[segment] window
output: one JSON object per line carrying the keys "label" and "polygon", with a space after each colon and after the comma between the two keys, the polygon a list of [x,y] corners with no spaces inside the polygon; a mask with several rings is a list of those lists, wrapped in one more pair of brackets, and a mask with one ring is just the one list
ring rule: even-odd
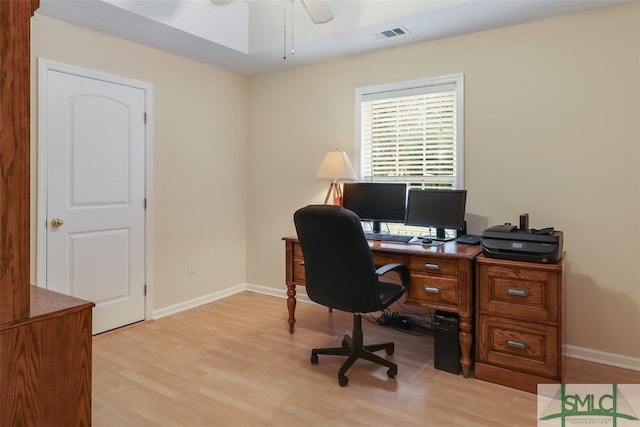
{"label": "window", "polygon": [[[365,181],[384,182],[406,182],[409,188],[440,188],[463,189],[463,127],[464,121],[463,74],[360,88],[356,90],[356,114],[358,126],[357,132],[356,159],[361,178]],[[416,228],[388,224],[391,232],[417,232]]]}

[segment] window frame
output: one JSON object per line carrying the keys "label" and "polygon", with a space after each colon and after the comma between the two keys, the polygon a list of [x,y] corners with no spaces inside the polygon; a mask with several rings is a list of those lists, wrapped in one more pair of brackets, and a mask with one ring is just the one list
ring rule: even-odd
{"label": "window frame", "polygon": [[[422,93],[435,92],[444,87],[453,85],[455,94],[455,115],[456,119],[455,128],[455,178],[451,189],[465,189],[464,182],[464,73],[457,73],[448,75],[412,80],[357,87],[355,91],[355,116],[356,120],[355,141],[355,148],[354,152],[356,171],[360,180],[364,181],[361,156],[362,152],[362,102],[373,99],[384,99],[387,92],[390,98],[413,93]],[[434,236],[436,229],[428,227],[405,226],[401,223],[382,223],[386,231],[395,234]],[[407,182],[409,189],[414,184],[418,183],[423,187],[430,187],[426,175],[424,181],[418,181],[414,178],[409,181],[401,177],[379,180],[369,179],[373,182]],[[431,181],[434,187],[438,186],[438,180]],[[451,231],[447,229],[447,236],[451,238]]]}
{"label": "window frame", "polygon": [[[455,166],[456,172],[455,179],[452,189],[464,189],[464,73],[457,73],[448,75],[412,80],[357,87],[355,91],[355,116],[356,120],[355,139],[355,148],[354,153],[357,172],[360,180],[363,180],[361,155],[362,151],[362,126],[361,119],[363,98],[372,97],[379,97],[384,98],[384,94],[388,93],[392,97],[399,92],[427,92],[438,87],[455,85],[456,120],[455,129],[456,134],[455,149]],[[406,182],[401,176],[396,179],[389,179],[384,182]],[[426,178],[422,183],[427,182]]]}

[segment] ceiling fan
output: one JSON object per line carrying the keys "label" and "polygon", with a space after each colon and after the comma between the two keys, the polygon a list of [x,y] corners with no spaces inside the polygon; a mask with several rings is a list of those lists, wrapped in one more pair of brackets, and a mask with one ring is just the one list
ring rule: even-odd
{"label": "ceiling fan", "polygon": [[333,13],[327,1],[325,0],[301,0],[312,20],[316,24],[326,23],[334,18]]}
{"label": "ceiling fan", "polygon": [[[320,24],[325,23],[333,19],[333,13],[327,1],[328,0],[300,0],[305,7],[310,17],[315,24]],[[218,5],[225,5],[230,3],[235,0],[208,0],[212,3]]]}

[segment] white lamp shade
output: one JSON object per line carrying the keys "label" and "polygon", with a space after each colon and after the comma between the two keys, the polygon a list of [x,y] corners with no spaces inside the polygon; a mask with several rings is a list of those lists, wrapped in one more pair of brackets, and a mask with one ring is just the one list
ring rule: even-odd
{"label": "white lamp shade", "polygon": [[350,180],[358,180],[357,176],[350,162],[346,152],[335,150],[327,153],[318,170],[316,176],[318,178],[327,178],[335,181]]}

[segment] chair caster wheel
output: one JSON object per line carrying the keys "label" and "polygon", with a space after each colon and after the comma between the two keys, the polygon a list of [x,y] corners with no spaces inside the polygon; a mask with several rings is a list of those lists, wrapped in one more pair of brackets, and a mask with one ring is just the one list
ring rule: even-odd
{"label": "chair caster wheel", "polygon": [[389,347],[385,348],[385,351],[387,355],[393,355],[394,351],[394,344],[392,343]]}
{"label": "chair caster wheel", "polygon": [[397,374],[397,368],[390,368],[387,370],[387,374],[389,378],[395,378],[395,377]]}
{"label": "chair caster wheel", "polygon": [[338,381],[340,386],[343,387],[347,386],[348,382],[348,377],[344,375],[340,375],[339,373],[338,377]]}
{"label": "chair caster wheel", "polygon": [[318,358],[317,354],[313,353],[312,353],[310,358],[311,364],[316,365],[314,364],[318,364]]}

